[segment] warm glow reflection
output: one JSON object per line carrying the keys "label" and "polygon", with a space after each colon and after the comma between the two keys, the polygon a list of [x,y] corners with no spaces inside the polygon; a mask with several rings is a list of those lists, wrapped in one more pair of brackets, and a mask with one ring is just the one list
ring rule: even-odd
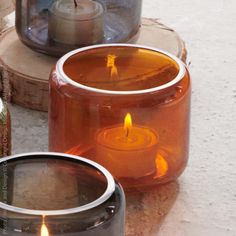
{"label": "warm glow reflection", "polygon": [[110,76],[112,80],[115,79],[113,80],[119,79],[117,66],[116,65],[116,59],[117,57],[115,55],[111,54],[107,56],[107,68],[111,68]]}
{"label": "warm glow reflection", "polygon": [[41,235],[39,236],[49,236],[49,233],[47,227],[45,223],[45,217],[43,217],[43,222],[41,228]]}
{"label": "warm glow reflection", "polygon": [[124,128],[127,138],[129,135],[130,131],[132,128],[133,127],[132,122],[132,118],[130,113],[128,113],[125,118],[124,123]]}
{"label": "warm glow reflection", "polygon": [[165,159],[164,159],[162,155],[158,154],[156,158],[156,165],[157,173],[156,178],[159,178],[165,176],[168,170],[168,164]]}

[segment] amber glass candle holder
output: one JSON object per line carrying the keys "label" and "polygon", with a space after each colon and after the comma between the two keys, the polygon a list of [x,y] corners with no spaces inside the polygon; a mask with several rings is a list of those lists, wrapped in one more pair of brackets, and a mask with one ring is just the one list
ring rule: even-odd
{"label": "amber glass candle holder", "polygon": [[86,159],[70,155],[55,153],[30,153],[0,159],[1,170],[0,175],[0,214],[1,228],[0,235],[21,236],[106,236],[124,236],[124,222],[125,200],[123,191],[120,185],[116,183],[110,173],[100,165]]}
{"label": "amber glass candle holder", "polygon": [[11,153],[11,120],[9,110],[8,110],[6,101],[0,98],[0,158],[5,156],[9,156]]}
{"label": "amber glass candle holder", "polygon": [[31,48],[44,53],[55,56],[60,56],[76,48],[94,44],[111,43],[134,42],[140,27],[141,18],[142,0],[16,0],[16,30],[22,42]]}
{"label": "amber glass candle holder", "polygon": [[49,129],[49,150],[57,151],[80,155],[96,161],[106,167],[122,184],[127,189],[139,189],[176,179],[182,172],[187,164],[189,145],[190,90],[190,77],[185,65],[177,58],[165,52],[152,48],[142,46],[126,44],[122,45],[104,45],[89,47],[71,52],[60,59],[51,75],[50,84]]}

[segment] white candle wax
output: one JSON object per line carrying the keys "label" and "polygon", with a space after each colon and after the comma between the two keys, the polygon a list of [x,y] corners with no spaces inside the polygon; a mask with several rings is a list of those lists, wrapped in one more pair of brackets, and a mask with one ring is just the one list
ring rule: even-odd
{"label": "white candle wax", "polygon": [[86,45],[100,43],[103,41],[104,33],[103,29],[104,15],[104,10],[102,5],[98,2],[90,0],[77,0],[75,5],[74,0],[58,0],[53,3],[49,9],[49,38],[61,43],[72,45]]}

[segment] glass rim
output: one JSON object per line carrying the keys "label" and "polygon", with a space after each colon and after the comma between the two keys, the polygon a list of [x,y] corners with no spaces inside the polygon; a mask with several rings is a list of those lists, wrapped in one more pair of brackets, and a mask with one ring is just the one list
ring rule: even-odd
{"label": "glass rim", "polygon": [[4,104],[1,98],[0,99],[0,112],[3,112],[4,108]]}
{"label": "glass rim", "polygon": [[59,210],[35,210],[24,208],[17,207],[6,204],[1,201],[0,202],[0,209],[1,209],[16,213],[37,216],[59,216],[79,213],[82,212],[92,209],[102,204],[110,198],[115,191],[115,182],[113,177],[109,171],[102,166],[97,163],[79,156],[54,152],[33,152],[29,153],[26,153],[14,155],[7,157],[1,158],[0,160],[0,164],[4,164],[5,162],[10,161],[24,157],[36,156],[39,155],[47,157],[67,157],[69,161],[71,159],[78,161],[82,163],[86,163],[87,165],[91,166],[99,171],[103,174],[107,181],[107,187],[105,191],[100,197],[93,201],[87,204],[78,207]]}
{"label": "glass rim", "polygon": [[[184,76],[186,72],[186,69],[183,62],[178,58],[170,53],[164,51],[160,49],[153,47],[145,46],[137,44],[126,44],[117,43],[113,44],[106,44],[94,45],[77,49],[70,52],[61,57],[56,64],[56,69],[55,69],[58,74],[70,84],[78,88],[91,92],[107,95],[132,95],[147,94],[163,90],[168,88],[176,84],[183,79]],[[144,49],[157,52],[158,53],[162,54],[168,57],[175,62],[178,66],[178,73],[176,77],[170,81],[162,85],[147,89],[139,90],[124,91],[120,91],[100,89],[84,85],[75,81],[67,76],[63,69],[65,62],[73,56],[82,52],[88,51],[94,49],[102,48],[106,48],[107,47],[128,47],[140,49]]]}

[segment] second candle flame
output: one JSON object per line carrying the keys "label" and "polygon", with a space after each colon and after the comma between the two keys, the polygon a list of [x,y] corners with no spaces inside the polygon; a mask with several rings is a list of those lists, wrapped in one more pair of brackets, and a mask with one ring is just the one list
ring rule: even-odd
{"label": "second candle flame", "polygon": [[131,130],[133,126],[132,121],[132,117],[130,113],[128,113],[125,118],[124,123],[124,128],[126,136],[127,138],[129,136],[130,130]]}
{"label": "second candle flame", "polygon": [[110,74],[110,78],[113,80],[115,80],[119,79],[118,70],[116,64],[116,58],[118,57],[114,56],[116,55],[110,54],[107,57],[107,68],[110,68],[111,69]]}

